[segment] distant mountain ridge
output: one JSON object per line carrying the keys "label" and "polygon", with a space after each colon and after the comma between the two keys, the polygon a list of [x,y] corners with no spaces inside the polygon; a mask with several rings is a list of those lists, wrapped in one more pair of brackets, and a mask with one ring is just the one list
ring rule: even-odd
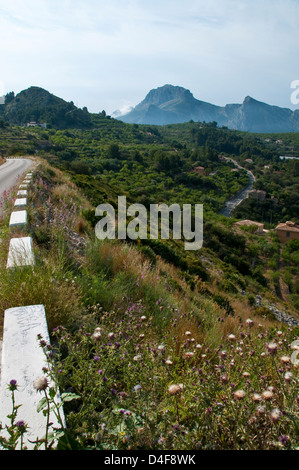
{"label": "distant mountain ridge", "polygon": [[215,105],[202,101],[196,99],[190,91],[182,87],[170,85],[164,85],[164,86],[151,90],[147,95],[144,100],[140,103],[127,114],[116,118],[127,123],[161,125],[180,123],[187,122],[191,120],[199,122],[217,122],[218,126],[225,126],[229,128],[243,131],[268,133],[275,132],[299,132],[299,110],[293,111],[289,109],[270,105],[256,100],[247,95],[242,104],[228,104],[223,107]]}

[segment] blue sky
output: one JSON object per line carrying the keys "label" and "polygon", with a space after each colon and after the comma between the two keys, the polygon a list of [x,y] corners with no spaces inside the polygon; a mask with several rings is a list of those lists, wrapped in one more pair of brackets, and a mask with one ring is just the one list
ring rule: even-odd
{"label": "blue sky", "polygon": [[220,105],[242,102],[247,95],[267,103],[295,109],[290,100],[291,92],[290,83],[299,78],[298,55],[299,33],[299,0],[103,0],[0,0],[0,93],[13,90],[17,93],[30,86],[40,86],[68,101],[72,101],[80,107],[87,106],[90,112],[99,112],[104,109],[110,114],[117,109],[126,109],[139,103],[151,89],[170,83],[188,88],[197,99]]}

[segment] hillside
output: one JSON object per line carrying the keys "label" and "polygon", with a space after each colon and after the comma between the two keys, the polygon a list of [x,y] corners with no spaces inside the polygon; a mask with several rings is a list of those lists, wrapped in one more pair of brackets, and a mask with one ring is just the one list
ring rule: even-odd
{"label": "hillside", "polygon": [[191,92],[181,87],[166,85],[149,92],[145,99],[126,115],[118,117],[122,122],[141,124],[151,124],[162,125],[187,122],[191,120],[199,122],[215,122],[220,126],[224,126],[233,129],[250,132],[295,132],[299,131],[299,111],[292,112],[291,110],[269,105],[258,101],[248,96],[244,100],[242,104],[229,104],[223,107],[218,106],[195,99]]}
{"label": "hillside", "polygon": [[[67,427],[56,434],[60,450],[262,450],[293,449],[298,447],[298,370],[291,345],[298,339],[299,317],[299,247],[296,240],[282,246],[275,232],[277,217],[281,221],[298,219],[298,165],[296,160],[280,160],[280,154],[298,155],[297,134],[255,135],[195,122],[163,126],[127,124],[102,115],[92,115],[92,127],[87,129],[50,129],[21,127],[4,124],[0,127],[0,152],[4,157],[31,155],[39,164],[30,183],[27,235],[32,236],[36,261],[34,269],[6,270],[6,262],[10,233],[7,225],[17,191],[7,194],[4,203],[5,216],[0,221],[0,315],[14,305],[45,305],[52,346],[40,341],[48,362],[44,377],[53,379],[62,394]],[[102,203],[110,204],[118,214],[118,198],[126,194],[128,205],[141,202],[147,209],[154,203],[204,204],[204,244],[199,251],[185,251],[184,240],[145,239],[99,240],[95,237],[96,207]],[[261,202],[254,199],[249,208],[242,206],[241,220],[260,216],[267,230],[259,235],[254,227],[234,226],[238,219],[225,217],[219,214],[227,199],[241,190],[248,182],[247,172],[237,168],[223,157],[232,157],[256,176],[256,188],[263,187],[267,192],[265,203],[272,204],[272,213],[260,211]],[[11,428],[14,436],[24,433],[31,422],[19,426],[17,418]],[[45,393],[52,404],[54,394],[52,389],[45,389]],[[4,441],[0,425],[0,442],[10,448],[15,444]],[[41,447],[51,447],[50,442],[40,442]]]}
{"label": "hillside", "polygon": [[[299,131],[299,110],[293,111],[264,103],[247,96],[241,104],[229,104],[223,107],[212,104],[196,99],[190,91],[182,87],[166,85],[150,91],[143,101],[124,116],[116,112],[113,116],[121,122],[132,124],[143,124],[163,126],[169,124],[186,123],[192,121],[200,123],[210,123],[215,126],[253,133],[272,133],[291,132],[295,133]],[[45,123],[49,128],[60,129],[86,129],[97,127],[99,123],[105,121],[106,113],[89,113],[86,107],[82,109],[76,107],[73,102],[68,102],[39,87],[31,87],[16,95],[12,92],[7,94],[5,98],[5,105],[0,105],[0,123],[5,122],[11,125],[26,125],[30,122],[41,124]]]}
{"label": "hillside", "polygon": [[58,97],[39,87],[31,87],[26,90],[22,91],[14,97],[14,93],[10,93],[6,99],[6,104],[0,107],[0,117],[10,124],[19,125],[26,125],[30,122],[35,122],[41,124],[46,123],[48,127],[61,128],[85,128],[90,127],[90,117],[88,111],[77,108],[72,102],[69,103]]}
{"label": "hillside", "polygon": [[[94,238],[91,197],[113,203],[119,189],[98,179],[59,170],[40,158],[30,189],[30,234],[33,238],[37,262],[34,270],[5,270],[5,255],[9,238],[6,226],[13,201],[7,201],[7,214],[0,224],[2,242],[0,256],[0,311],[11,306],[12,294],[15,304],[45,304],[53,347],[39,339],[50,364],[44,375],[54,378],[63,396],[67,427],[58,433],[58,450],[224,450],[274,450],[298,447],[296,386],[295,369],[290,360],[290,343],[296,339],[297,330],[292,323],[282,323],[276,319],[273,304],[279,309],[287,306],[273,295],[271,285],[267,283],[269,258],[277,251],[277,241],[271,233],[262,238],[245,230],[240,232],[225,224],[225,219],[206,222],[206,243],[198,258],[186,259],[181,244],[156,243],[149,246],[128,241],[99,241]],[[234,266],[244,251],[248,260],[263,267],[259,276],[247,273],[244,265]],[[54,400],[52,389],[45,391],[51,404]],[[11,429],[17,432],[21,425],[15,424]],[[22,429],[23,434],[29,424],[24,423]]]}

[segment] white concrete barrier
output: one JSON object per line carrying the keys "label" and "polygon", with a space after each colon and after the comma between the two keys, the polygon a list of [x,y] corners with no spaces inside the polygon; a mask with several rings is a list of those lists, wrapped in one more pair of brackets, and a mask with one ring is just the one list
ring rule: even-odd
{"label": "white concrete barrier", "polygon": [[[47,366],[46,358],[37,338],[39,334],[47,344],[50,344],[45,310],[43,305],[35,305],[7,309],[4,314],[3,344],[1,370],[0,399],[0,420],[3,426],[10,425],[10,420],[6,417],[12,413],[12,405],[11,392],[6,388],[12,380],[16,380],[18,388],[15,392],[15,406],[21,405],[17,414],[17,421],[24,421],[28,426],[28,433],[24,433],[24,443],[30,451],[34,445],[29,442],[37,439],[41,439],[45,436],[46,426],[46,418],[42,412],[37,413],[37,406],[44,394],[38,393],[34,387],[35,380],[41,377],[45,377],[42,369]],[[54,428],[60,428],[60,424],[52,411],[49,418]],[[62,407],[60,408],[63,424],[65,427],[65,420]],[[56,399],[59,403],[60,399],[57,393]],[[53,383],[49,382],[49,386],[54,387]]]}
{"label": "white concrete barrier", "polygon": [[27,223],[27,212],[26,210],[22,210],[20,211],[15,211],[11,213],[9,224],[9,228],[12,229],[19,227],[24,227]]}
{"label": "white concrete barrier", "polygon": [[15,204],[14,205],[15,209],[21,209],[27,207],[27,198],[19,198],[15,200]]}
{"label": "white concrete barrier", "polygon": [[8,257],[7,262],[7,269],[12,268],[28,266],[34,266],[35,262],[33,250],[32,237],[24,237],[22,238],[12,238],[10,241]]}
{"label": "white concrete barrier", "polygon": [[17,197],[27,197],[27,190],[19,190],[17,193]]}

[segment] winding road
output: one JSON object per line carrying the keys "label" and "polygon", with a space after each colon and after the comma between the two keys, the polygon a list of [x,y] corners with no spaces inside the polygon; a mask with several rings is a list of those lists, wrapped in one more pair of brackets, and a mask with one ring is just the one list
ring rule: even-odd
{"label": "winding road", "polygon": [[230,199],[226,201],[225,206],[225,207],[218,213],[227,217],[231,217],[231,214],[234,209],[247,197],[248,193],[252,190],[253,186],[253,184],[256,180],[255,176],[254,175],[251,171],[246,169],[241,166],[234,160],[228,157],[225,157],[226,161],[231,162],[238,168],[246,171],[249,177],[249,182],[237,195]]}
{"label": "winding road", "polygon": [[16,184],[19,178],[30,168],[35,164],[31,159],[25,158],[12,158],[7,160],[4,164],[0,166],[0,218],[3,214],[1,201],[3,203],[3,193],[12,189]]}

